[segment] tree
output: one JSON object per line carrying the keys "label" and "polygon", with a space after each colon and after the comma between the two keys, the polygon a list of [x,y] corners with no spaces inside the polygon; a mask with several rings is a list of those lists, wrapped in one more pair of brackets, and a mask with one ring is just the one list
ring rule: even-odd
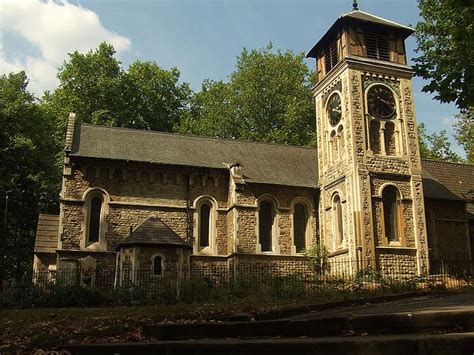
{"label": "tree", "polygon": [[[56,154],[60,149],[54,139],[55,123],[41,110],[35,97],[27,91],[28,80],[24,72],[0,76],[0,205],[3,209],[2,217],[6,215],[6,224],[2,221],[2,246],[6,254],[5,264],[0,266],[2,271],[11,275],[19,275],[26,270],[31,269],[33,245],[37,218],[39,211],[54,211],[57,206],[57,196],[59,189],[59,168],[57,164]],[[8,209],[5,207],[8,194]]]}
{"label": "tree", "polygon": [[43,100],[44,107],[50,114],[56,117],[60,123],[59,132],[63,132],[66,118],[69,112],[75,112],[79,121],[90,123],[122,127],[169,131],[178,124],[181,113],[187,106],[191,92],[188,83],[178,83],[180,75],[178,69],[174,68],[167,70],[160,68],[155,62],[135,62],[125,71],[118,60],[114,57],[115,51],[112,45],[102,42],[97,49],[83,54],[76,51],[69,54],[69,58],[58,71],[58,77],[61,85],[52,93],[45,93]]}
{"label": "tree", "polygon": [[414,59],[416,74],[430,81],[424,86],[423,91],[432,93],[436,93],[436,98],[442,102],[454,102],[463,114],[468,114],[472,119],[472,113],[471,109],[474,105],[474,7],[472,0],[419,0],[420,16],[424,19],[416,25],[416,37],[418,45],[416,51],[421,54]]}
{"label": "tree", "polygon": [[136,61],[129,66],[128,71],[124,72],[122,76],[123,104],[122,111],[129,117],[133,117],[135,122],[129,123],[128,126],[139,126],[144,129],[170,132],[179,125],[181,115],[187,108],[191,93],[189,85],[185,83],[179,84],[180,71],[176,68],[168,70],[163,69],[153,62],[142,62]]}
{"label": "tree", "polygon": [[434,133],[430,135],[426,132],[426,126],[422,122],[418,126],[418,132],[420,152],[422,158],[455,162],[463,161],[459,155],[452,151],[451,147],[451,143],[449,141],[445,130],[443,130],[438,133]]}
{"label": "tree", "polygon": [[455,124],[456,138],[457,142],[463,147],[466,153],[467,161],[472,164],[474,164],[474,120],[471,118],[474,117],[474,109],[471,109],[471,114],[462,114],[458,115],[457,120]]}
{"label": "tree", "polygon": [[194,95],[190,110],[184,117],[180,126],[180,132],[219,137],[237,138],[249,140],[272,142],[299,145],[314,145],[315,139],[315,122],[314,108],[311,91],[311,80],[312,73],[303,62],[304,54],[295,55],[290,51],[274,51],[270,43],[267,47],[257,50],[243,50],[237,59],[236,68],[231,74],[229,82],[215,81],[208,80],[203,83],[202,90]]}

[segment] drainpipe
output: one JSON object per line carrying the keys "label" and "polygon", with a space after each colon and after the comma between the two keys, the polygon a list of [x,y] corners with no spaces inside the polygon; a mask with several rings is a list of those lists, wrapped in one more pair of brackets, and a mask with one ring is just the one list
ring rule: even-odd
{"label": "drainpipe", "polygon": [[186,241],[189,243],[191,239],[192,231],[192,223],[191,219],[192,217],[190,211],[191,213],[190,189],[190,175],[189,173],[186,177],[186,218],[187,222],[186,227]]}
{"label": "drainpipe", "polygon": [[120,254],[120,248],[119,250],[116,254],[115,272],[114,281],[114,289],[116,289],[117,288],[118,276],[119,258]]}

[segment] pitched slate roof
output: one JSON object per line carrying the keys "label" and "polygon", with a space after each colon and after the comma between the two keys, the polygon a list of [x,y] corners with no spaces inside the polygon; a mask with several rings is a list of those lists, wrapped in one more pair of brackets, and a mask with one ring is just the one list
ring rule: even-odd
{"label": "pitched slate roof", "polygon": [[142,162],[171,165],[198,167],[216,169],[227,169],[228,164],[240,163],[246,182],[317,188],[318,179],[316,150],[301,147],[227,139],[220,139],[141,130],[108,127],[84,124],[77,124],[75,128],[70,156]]}
{"label": "pitched slate roof", "polygon": [[[222,169],[227,169],[228,164],[240,163],[243,167],[244,176],[247,182],[274,184],[288,186],[317,187],[318,174],[317,169],[317,149],[226,139],[221,139],[130,129],[108,127],[84,124],[76,124],[70,156],[142,162],[169,165]],[[473,201],[468,208],[474,214],[474,165],[461,164],[430,160],[422,160],[424,193],[427,198]]]}
{"label": "pitched slate roof", "polygon": [[431,160],[422,160],[424,193],[426,197],[440,199],[461,199],[467,201],[467,210],[474,218],[474,165]]}
{"label": "pitched slate roof", "polygon": [[310,57],[315,58],[320,51],[326,44],[331,38],[336,28],[340,27],[347,23],[354,22],[358,22],[369,23],[373,24],[392,28],[398,31],[402,34],[404,39],[411,35],[415,30],[410,27],[377,16],[358,10],[354,10],[346,14],[341,15],[334,23],[330,28],[321,38],[311,50],[307,53],[306,57]]}
{"label": "pitched slate roof", "polygon": [[163,221],[156,216],[149,217],[126,238],[123,242],[119,243],[118,248],[130,246],[137,246],[141,245],[154,246],[172,246],[182,248],[192,248],[189,244],[180,237],[167,225]]}
{"label": "pitched slate roof", "polygon": [[35,241],[34,252],[39,253],[55,253],[57,248],[58,237],[59,229],[59,216],[57,215],[40,214],[38,218],[36,237]]}

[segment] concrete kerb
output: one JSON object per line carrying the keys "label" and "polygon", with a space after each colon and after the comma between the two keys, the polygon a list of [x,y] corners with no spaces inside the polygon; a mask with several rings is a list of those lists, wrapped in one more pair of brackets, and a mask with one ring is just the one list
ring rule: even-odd
{"label": "concrete kerb", "polygon": [[321,311],[339,307],[362,305],[369,303],[373,304],[393,301],[407,298],[424,296],[429,295],[440,295],[453,294],[453,291],[437,291],[421,292],[413,292],[364,298],[347,300],[317,304],[301,305],[303,306],[286,307],[256,314],[253,316],[255,320],[272,320],[285,318],[304,313],[310,312]]}
{"label": "concrete kerb", "polygon": [[224,354],[235,355],[239,354],[252,355],[262,354],[283,355],[295,353],[304,355],[308,354],[329,354],[340,355],[353,354],[358,355],[369,354],[399,355],[400,353],[426,355],[439,354],[471,354],[474,347],[474,333],[461,333],[463,334],[409,335],[363,336],[321,338],[306,338],[280,339],[276,338],[264,339],[212,339],[169,341],[162,341],[149,343],[109,344],[94,344],[66,345],[62,348],[74,354],[85,354],[89,355],[100,354],[164,354],[171,355],[184,354],[188,355],[199,354]]}
{"label": "concrete kerb", "polygon": [[[159,339],[169,340],[174,339],[225,338],[292,337],[310,336],[308,337],[340,336],[351,334],[394,334],[421,333],[427,330],[458,331],[465,331],[474,330],[474,311],[430,311],[432,312],[416,313],[412,314],[408,312],[378,315],[355,315],[351,314],[304,319],[292,319],[288,318],[272,320],[206,323],[174,324],[151,326],[144,326],[143,331],[144,335]],[[353,305],[357,303],[347,301],[316,306],[320,309],[326,309],[335,307]],[[401,298],[399,294],[398,297],[382,297],[363,300],[362,304],[396,300]],[[314,307],[306,306],[302,312],[314,311]],[[410,296],[420,296],[419,292]],[[299,313],[303,308],[298,308]]]}
{"label": "concrete kerb", "polygon": [[474,331],[474,312],[433,312],[435,313],[407,314],[397,314],[335,317],[299,320],[292,320],[288,319],[267,321],[190,324],[174,324],[151,327],[144,327],[143,334],[147,336],[163,340],[194,339],[211,338],[215,339],[222,338],[256,338],[279,337],[293,338],[298,337],[320,337],[365,334],[377,335],[384,334],[410,334],[436,331],[451,332]]}

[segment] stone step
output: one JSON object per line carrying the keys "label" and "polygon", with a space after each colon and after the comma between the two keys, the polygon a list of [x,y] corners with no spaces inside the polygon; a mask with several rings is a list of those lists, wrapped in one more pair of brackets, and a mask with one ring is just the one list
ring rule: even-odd
{"label": "stone step", "polygon": [[210,323],[171,324],[142,327],[145,336],[163,340],[214,338],[236,338],[241,337],[250,338],[273,337],[310,337],[343,336],[350,334],[400,334],[427,333],[435,331],[452,332],[459,332],[474,331],[474,311],[432,311],[426,312],[401,313],[366,315],[349,315],[345,316],[295,320],[285,319],[266,321],[249,321]]}
{"label": "stone step", "polygon": [[472,355],[474,348],[474,333],[452,333],[450,334],[432,334],[369,336],[335,337],[325,338],[294,338],[286,339],[278,338],[256,339],[211,339],[164,341],[149,343],[69,345],[62,348],[77,355],[114,354],[138,354],[195,355],[219,355],[223,354],[230,355],[259,355],[266,354],[279,355],[296,354],[300,355],[329,354],[333,355],[352,354],[358,355],[367,354],[401,355],[401,353],[418,355],[449,354]]}

